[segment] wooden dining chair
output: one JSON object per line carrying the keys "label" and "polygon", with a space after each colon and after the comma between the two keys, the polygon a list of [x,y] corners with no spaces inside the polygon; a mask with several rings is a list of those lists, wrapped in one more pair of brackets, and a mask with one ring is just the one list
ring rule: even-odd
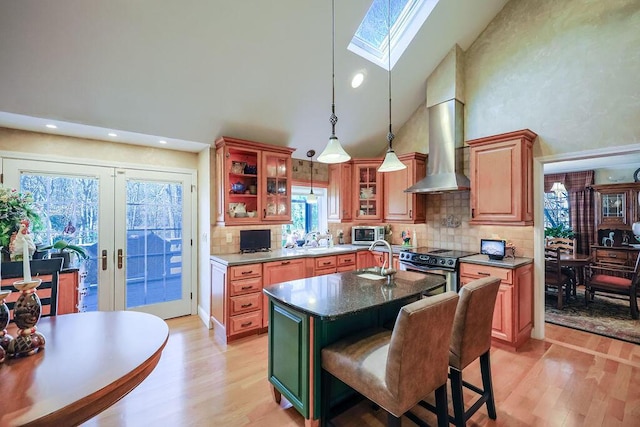
{"label": "wooden dining chair", "polygon": [[556,248],[545,247],[545,292],[551,288],[558,290],[557,291],[557,309],[563,309],[563,293],[568,301],[570,295],[572,284],[571,277],[562,271],[560,260],[561,250]]}
{"label": "wooden dining chair", "polygon": [[[577,253],[577,239],[573,238],[550,237],[547,238],[545,243],[547,247],[559,250],[561,254],[573,256]],[[575,296],[577,291],[576,289],[577,281],[577,271],[572,267],[563,266],[560,270],[571,279],[571,294]]]}
{"label": "wooden dining chair", "polygon": [[421,421],[408,411],[435,390],[438,424],[442,427],[449,426],[446,389],[449,354],[449,345],[455,311],[459,297],[455,292],[449,292],[422,299],[404,306],[399,312],[393,331],[381,328],[369,330],[345,338],[322,349],[322,388],[323,408],[322,421],[324,425],[329,415],[331,384],[333,377],[338,379],[388,412],[388,425],[400,427],[402,414],[419,424]]}
{"label": "wooden dining chair", "polygon": [[639,318],[638,304],[637,300],[638,296],[638,283],[639,279],[638,270],[640,262],[640,256],[638,256],[633,267],[616,264],[610,264],[602,262],[593,263],[588,268],[587,280],[585,288],[585,303],[588,307],[589,302],[594,300],[596,293],[619,295],[627,297],[629,301],[631,317],[635,320]]}
{"label": "wooden dining chair", "polygon": [[[42,282],[37,289],[37,294],[41,302],[42,307],[41,312],[42,317],[57,315],[57,299],[59,280],[59,274],[62,269],[63,261],[62,257],[43,260],[30,260],[31,273],[33,278],[41,278]],[[11,284],[23,277],[23,261],[4,262],[0,267],[0,272],[2,280],[1,290],[12,290],[12,294],[6,303],[9,309],[12,310],[20,292]],[[10,281],[4,279],[12,279]]]}

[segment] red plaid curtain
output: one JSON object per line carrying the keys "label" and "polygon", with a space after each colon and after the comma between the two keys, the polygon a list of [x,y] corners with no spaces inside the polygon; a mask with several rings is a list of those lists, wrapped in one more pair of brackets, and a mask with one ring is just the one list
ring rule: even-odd
{"label": "red plaid curtain", "polygon": [[593,191],[590,186],[594,184],[594,170],[585,171],[544,175],[544,192],[550,192],[552,187],[555,182],[563,183],[568,192],[570,219],[570,223],[576,236],[578,249],[578,253],[585,254],[589,254],[590,250],[590,239],[594,236],[595,208]]}

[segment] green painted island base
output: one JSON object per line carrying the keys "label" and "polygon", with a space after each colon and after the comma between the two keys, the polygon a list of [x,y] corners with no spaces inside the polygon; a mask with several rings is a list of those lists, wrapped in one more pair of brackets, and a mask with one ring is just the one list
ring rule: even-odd
{"label": "green painted island base", "polygon": [[[268,379],[272,383],[274,400],[279,404],[283,395],[305,418],[305,426],[319,425],[321,411],[321,348],[344,337],[372,327],[381,327],[386,324],[393,324],[401,307],[418,299],[414,297],[409,300],[397,301],[392,304],[332,320],[323,320],[296,310],[274,301],[270,300],[269,357]],[[332,382],[331,401],[337,403],[350,397],[353,392],[337,380]]]}
{"label": "green painted island base", "polygon": [[[363,272],[355,271],[325,275],[276,284],[267,287],[262,291],[269,297],[268,378],[273,387],[273,398],[278,404],[283,396],[304,416],[306,426],[318,426],[323,412],[321,395],[322,385],[321,351],[325,346],[369,328],[382,327],[392,328],[399,311],[405,305],[417,300],[423,296],[443,292],[446,281],[444,276],[402,271],[395,274],[393,287],[386,286],[386,280],[376,280],[363,277]],[[355,392],[338,380],[331,382],[331,389],[326,393],[329,397],[327,406],[334,407],[354,396]]]}

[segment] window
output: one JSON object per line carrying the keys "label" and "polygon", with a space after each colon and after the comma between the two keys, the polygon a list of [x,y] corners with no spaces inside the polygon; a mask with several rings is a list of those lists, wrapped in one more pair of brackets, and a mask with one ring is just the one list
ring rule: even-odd
{"label": "window", "polygon": [[[383,68],[388,69],[388,0],[374,0],[348,46],[349,50]],[[391,69],[393,67],[415,36],[439,0],[391,0]]]}
{"label": "window", "polygon": [[314,188],[314,193],[317,197],[318,203],[314,204],[310,204],[306,203],[306,199],[310,192],[310,187],[303,187],[293,186],[292,191],[292,206],[291,210],[292,218],[292,224],[286,224],[282,226],[282,240],[283,247],[286,243],[304,239],[305,235],[310,232],[320,232],[324,233],[327,229],[327,204],[326,189],[322,189]]}
{"label": "window", "polygon": [[555,227],[559,225],[570,227],[569,202],[568,193],[562,183],[555,182],[550,192],[544,194],[544,228]]}

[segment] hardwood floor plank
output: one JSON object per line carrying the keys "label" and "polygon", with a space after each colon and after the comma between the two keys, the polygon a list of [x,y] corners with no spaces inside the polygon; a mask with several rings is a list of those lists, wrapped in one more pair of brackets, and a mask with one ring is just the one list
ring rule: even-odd
{"label": "hardwood floor plank", "polygon": [[[480,409],[466,425],[477,426],[637,426],[640,418],[640,346],[553,325],[547,325],[547,341],[530,340],[517,352],[495,347],[491,351],[493,378],[498,420],[490,420],[484,408]],[[196,316],[168,320],[170,336],[158,366],[144,382],[112,407],[87,422],[84,426],[137,426],[164,425],[187,426],[304,426],[304,418],[283,398],[279,405],[274,402],[267,379],[267,334],[239,340],[228,345],[217,341],[212,331],[207,330]],[[367,402],[362,402],[331,420],[336,427],[353,427],[386,426],[386,415],[383,410],[374,411]],[[463,371],[464,379],[478,385],[482,384],[477,360]],[[436,416],[417,406],[413,411],[431,425],[435,425]],[[477,397],[465,389],[465,397],[467,404]],[[401,426],[413,426],[412,422],[403,417]]]}

